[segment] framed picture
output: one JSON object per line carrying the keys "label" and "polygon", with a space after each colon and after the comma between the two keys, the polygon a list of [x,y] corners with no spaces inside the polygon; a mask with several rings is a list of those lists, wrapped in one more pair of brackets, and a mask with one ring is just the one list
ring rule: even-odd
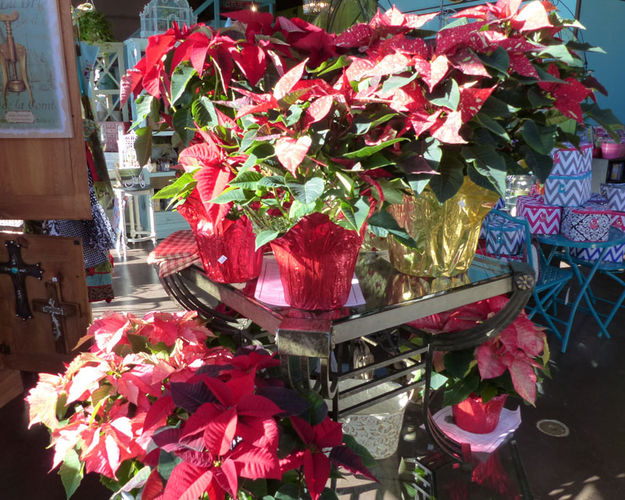
{"label": "framed picture", "polygon": [[[72,137],[73,133],[64,58],[63,41],[59,16],[58,4],[56,0],[30,0],[0,3],[0,78],[1,82],[0,109],[0,138],[55,138]],[[3,7],[10,3],[10,8]]]}

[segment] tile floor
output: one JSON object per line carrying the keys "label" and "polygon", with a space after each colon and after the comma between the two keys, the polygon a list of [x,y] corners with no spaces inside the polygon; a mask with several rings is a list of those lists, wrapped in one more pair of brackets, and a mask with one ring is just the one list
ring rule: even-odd
{"label": "tile floor", "polygon": [[[544,383],[544,395],[538,399],[536,409],[525,405],[522,409],[523,422],[517,433],[518,446],[534,499],[625,500],[625,372],[625,314],[621,311],[615,319],[610,340],[596,338],[596,328],[591,319],[580,315],[575,326],[568,352],[560,354],[558,339],[550,338],[552,353],[551,369],[552,378]],[[52,459],[52,451],[47,449],[48,433],[41,425],[27,431],[27,410],[22,400],[18,398],[0,410],[0,500],[61,500],[65,497],[61,481],[55,472],[48,474]],[[147,252],[144,247],[130,250],[126,261],[117,263],[114,280],[117,298],[110,304],[94,304],[94,317],[106,310],[128,310],[138,315],[151,310],[173,311],[179,309],[165,294],[159,284],[155,271],[145,263]],[[399,492],[389,487],[384,493],[353,482],[338,485],[342,499],[386,499],[399,498]],[[98,483],[97,478],[87,476],[73,498],[77,500],[99,500],[109,498],[109,492]],[[571,433],[566,437],[550,437],[537,430],[536,423],[542,419],[554,419],[566,423]],[[485,499],[491,498],[491,494],[481,490],[468,496],[453,497],[454,492],[448,491],[438,497]],[[398,461],[392,458],[381,463],[379,472],[393,474]],[[30,388],[37,380],[33,374],[24,374],[25,382]],[[598,281],[604,292],[610,295],[611,283]],[[410,404],[408,413],[417,414],[416,405]],[[423,446],[405,442],[401,446]]]}

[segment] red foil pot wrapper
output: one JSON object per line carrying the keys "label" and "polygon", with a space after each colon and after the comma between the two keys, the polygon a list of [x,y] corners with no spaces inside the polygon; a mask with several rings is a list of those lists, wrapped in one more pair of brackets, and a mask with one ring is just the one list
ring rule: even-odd
{"label": "red foil pot wrapper", "polygon": [[334,224],[326,214],[314,213],[304,218],[283,236],[270,243],[279,268],[286,302],[296,308],[308,310],[330,310],[342,307],[347,301],[350,293],[355,266],[362,240],[358,233]]}
{"label": "red foil pot wrapper", "polygon": [[198,247],[201,261],[207,277],[213,281],[223,283],[238,283],[245,282],[258,277],[261,271],[263,254],[262,250],[255,251],[255,236],[252,225],[248,218],[244,217],[234,220],[224,219],[215,225],[205,218],[204,207],[200,200],[190,196],[185,203],[177,209],[190,224]]}
{"label": "red foil pot wrapper", "polygon": [[206,274],[211,280],[222,283],[242,283],[258,277],[262,268],[263,250],[255,251],[255,236],[251,222],[245,216],[233,221],[227,220],[213,228],[211,224],[202,222],[196,227],[194,233],[202,263]]}
{"label": "red foil pot wrapper", "polygon": [[462,429],[475,434],[486,434],[492,432],[496,428],[507,397],[507,395],[503,394],[493,398],[484,404],[481,397],[471,396],[457,405],[452,405],[452,412],[454,419],[456,425]]}

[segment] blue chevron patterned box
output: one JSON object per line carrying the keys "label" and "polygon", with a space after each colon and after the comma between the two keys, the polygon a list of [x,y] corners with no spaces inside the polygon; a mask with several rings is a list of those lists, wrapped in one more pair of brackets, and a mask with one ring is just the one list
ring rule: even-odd
{"label": "blue chevron patterned box", "polygon": [[568,148],[557,149],[552,152],[552,156],[554,164],[551,173],[553,175],[580,175],[591,171],[592,165],[592,151],[593,147],[590,143],[584,145],[580,145],[579,150],[572,146]]}
{"label": "blue chevron patterned box", "polygon": [[484,220],[482,227],[483,227],[486,243],[486,253],[495,256],[517,256],[522,254],[525,234],[522,224],[516,224],[501,217],[496,215],[491,215]]}
{"label": "blue chevron patterned box", "polygon": [[625,184],[613,183],[607,184],[601,184],[600,188],[603,195],[607,200],[607,205],[610,210],[621,212],[625,211]]}
{"label": "blue chevron patterned box", "polygon": [[[599,259],[603,250],[602,248],[571,248],[570,251],[571,256],[588,261],[595,261]],[[625,249],[625,244],[617,245],[608,248],[607,253],[603,256],[602,262],[607,262],[616,263],[624,261]]]}
{"label": "blue chevron patterned box", "polygon": [[545,200],[548,205],[552,205],[566,207],[575,207],[580,206],[590,199],[591,193],[591,172],[577,175],[550,175],[545,182]]}

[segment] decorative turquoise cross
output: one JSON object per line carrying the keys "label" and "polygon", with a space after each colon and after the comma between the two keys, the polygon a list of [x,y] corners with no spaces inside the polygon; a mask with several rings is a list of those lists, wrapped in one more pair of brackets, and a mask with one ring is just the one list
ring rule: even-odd
{"label": "decorative turquoise cross", "polygon": [[32,318],[32,313],[29,306],[25,283],[26,277],[30,276],[42,280],[43,272],[39,263],[35,264],[25,264],[21,255],[21,246],[13,240],[5,241],[9,257],[8,261],[0,264],[0,274],[8,274],[12,281],[14,286],[16,301],[16,316],[20,317],[24,320]]}

